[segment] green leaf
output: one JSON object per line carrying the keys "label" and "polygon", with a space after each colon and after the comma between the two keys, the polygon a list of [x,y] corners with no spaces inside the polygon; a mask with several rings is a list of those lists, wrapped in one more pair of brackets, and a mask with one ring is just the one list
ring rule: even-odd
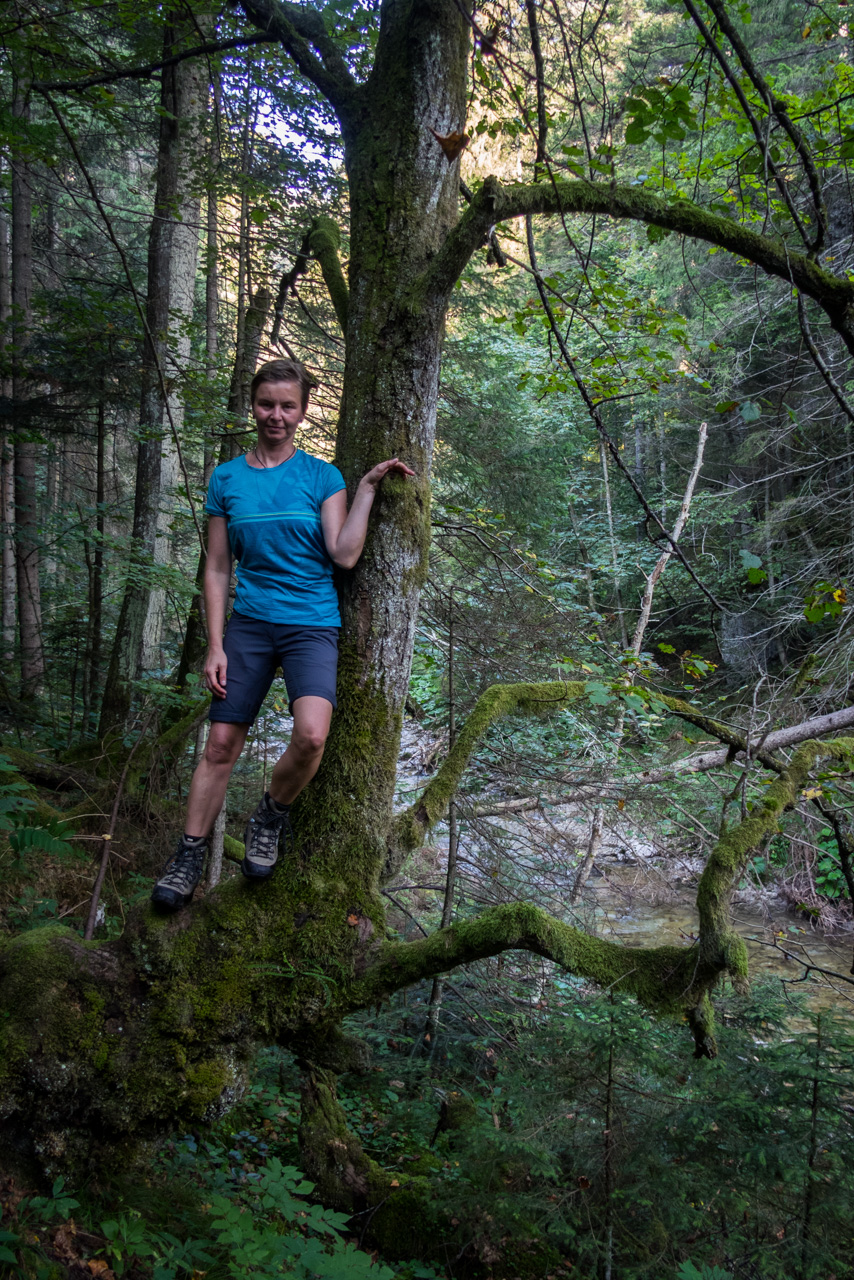
{"label": "green leaf", "polygon": [[628,145],[640,145],[647,141],[650,135],[648,130],[637,120],[632,120],[626,128],[625,136],[625,140]]}
{"label": "green leaf", "polygon": [[608,687],[601,682],[587,682],[586,687],[586,691],[591,704],[597,706],[607,706],[614,702],[614,695]]}

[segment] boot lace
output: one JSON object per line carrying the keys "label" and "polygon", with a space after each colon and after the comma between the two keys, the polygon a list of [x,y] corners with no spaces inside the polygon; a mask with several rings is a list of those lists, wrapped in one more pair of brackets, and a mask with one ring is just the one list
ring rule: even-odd
{"label": "boot lace", "polygon": [[196,849],[182,843],[158,883],[163,886],[183,890],[191,882],[195,885],[201,875],[206,847],[204,843]]}
{"label": "boot lace", "polygon": [[288,813],[278,813],[272,810],[259,809],[250,819],[252,852],[275,862],[278,852],[280,836],[284,839],[286,849],[293,834]]}

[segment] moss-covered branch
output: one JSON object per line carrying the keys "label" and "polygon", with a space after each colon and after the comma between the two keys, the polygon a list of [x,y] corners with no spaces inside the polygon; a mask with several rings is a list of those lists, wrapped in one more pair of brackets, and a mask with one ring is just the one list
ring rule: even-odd
{"label": "moss-covered branch", "polygon": [[722,836],[712,851],[698,886],[697,904],[700,923],[700,953],[704,965],[746,966],[746,953],[740,961],[734,953],[744,953],[744,942],[733,932],[729,918],[729,894],[735,879],[741,875],[748,855],[757,848],[764,837],[778,829],[779,819],[786,810],[795,806],[806,778],[819,762],[825,759],[848,763],[854,761],[854,738],[841,738],[829,742],[807,741],[795,753],[789,763],[769,787],[763,799],[745,819]]}
{"label": "moss-covered branch", "polygon": [[649,698],[666,706],[673,714],[717,738],[729,748],[731,754],[746,753],[777,773],[782,772],[785,766],[771,755],[761,744],[751,745],[746,735],[728,725],[713,718],[700,711],[685,700],[634,687],[631,691],[641,697]]}
{"label": "moss-covered branch", "polygon": [[339,258],[340,242],[340,231],[334,220],[324,215],[314,219],[307,237],[308,248],[311,254],[318,262],[342,332],[346,334],[349,302],[348,289]]}
{"label": "moss-covered branch", "polygon": [[596,214],[645,223],[713,244],[753,263],[813,298],[825,311],[833,325],[854,352],[854,284],[845,277],[835,276],[804,254],[793,251],[781,238],[762,234],[734,220],[705,209],[686,199],[668,200],[644,188],[606,181],[592,182],[583,179],[503,186],[496,178],[487,179],[444,244],[422,285],[425,296],[447,296],[471,256],[495,224],[529,214]]}
{"label": "moss-covered branch", "polygon": [[491,686],[482,694],[467,718],[449,755],[415,803],[397,817],[391,831],[385,873],[386,880],[396,874],[406,854],[419,846],[429,829],[444,818],[477,743],[490,726],[502,717],[513,714],[549,714],[584,696],[587,685],[580,681],[556,681],[537,683],[521,683]]}
{"label": "moss-covered branch", "polygon": [[[737,981],[747,981],[746,945],[730,925],[729,896],[749,854],[776,828],[783,811],[795,805],[808,774],[821,760],[854,761],[854,739],[843,738],[827,743],[808,741],[800,747],[751,814],[716,843],[699,885],[697,903],[700,928],[699,947],[629,948],[586,935],[530,904],[507,904],[412,943],[388,945],[354,992],[359,1000],[369,1004],[400,988],[434,977],[459,965],[512,949],[527,949],[548,958],[569,971],[609,988],[618,985],[652,1008],[673,1012],[681,1010],[687,1014],[699,1053],[708,1056],[714,1052],[713,1016],[708,994],[718,975],[727,972]],[[524,698],[518,695],[502,704],[497,688],[486,693],[476,709],[480,732],[503,711],[520,709]],[[458,760],[443,782],[458,778],[462,766]],[[564,687],[581,694],[583,684]],[[685,713],[694,718],[693,708],[684,703]],[[506,691],[522,689],[526,686],[506,686]],[[541,691],[554,686],[527,686]],[[477,739],[471,736],[469,750]]]}
{"label": "moss-covered branch", "polygon": [[537,906],[527,903],[511,903],[489,908],[475,918],[459,922],[414,942],[387,944],[365,977],[353,986],[354,1009],[371,1005],[397,990],[447,972],[459,966],[515,949],[530,951],[552,961],[576,976],[587,978],[604,987],[632,993],[649,1008],[674,1013],[693,1007],[724,966],[718,964],[704,968],[700,966],[696,947],[631,948],[590,935],[555,918]]}
{"label": "moss-covered branch", "polygon": [[[419,846],[430,829],[444,818],[475,748],[487,729],[500,718],[513,714],[549,714],[586,695],[587,683],[580,681],[491,685],[480,697],[468,717],[450,753],[417,800],[395,819],[390,835],[384,881],[397,873],[406,854]],[[740,732],[702,712],[686,701],[634,686],[630,690],[618,682],[612,686],[615,696],[629,692],[637,696],[653,698],[677,716],[715,736],[734,752],[748,750],[747,740]],[[754,756],[767,766],[779,771],[785,767],[765,752],[754,750]]]}

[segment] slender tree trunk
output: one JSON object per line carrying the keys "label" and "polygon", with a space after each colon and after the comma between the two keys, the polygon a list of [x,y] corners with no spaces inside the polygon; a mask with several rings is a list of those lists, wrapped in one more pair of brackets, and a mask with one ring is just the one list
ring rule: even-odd
{"label": "slender tree trunk", "polygon": [[[193,316],[199,239],[200,199],[199,149],[206,98],[206,88],[203,63],[187,62],[176,67],[175,105],[184,135],[174,176],[174,199],[167,255],[168,328],[162,358],[169,390],[161,410],[161,458],[154,563],[158,567],[170,563],[172,538],[170,529],[175,489],[180,482],[178,448],[184,425],[184,398],[181,387],[190,352],[190,325]],[[161,647],[166,597],[164,588],[155,586],[149,595],[143,633],[140,665],[144,671],[162,666]],[[162,398],[162,386],[158,377],[153,388],[155,401]]]}
{"label": "slender tree trunk", "polygon": [[[181,374],[187,353],[186,320],[191,316],[197,249],[199,201],[193,162],[198,147],[198,131],[203,108],[202,65],[191,60],[163,70],[161,86],[161,124],[154,212],[149,239],[146,326],[140,421],[144,434],[138,449],[130,573],[109,664],[99,727],[100,737],[122,725],[130,710],[133,680],[139,675],[145,655],[152,661],[159,631],[161,596],[152,604],[151,566],[165,556],[168,546],[160,505],[169,498],[175,474],[175,438],[183,422],[182,400],[169,386]],[[164,37],[164,53],[168,56],[180,30],[168,25]]]}
{"label": "slender tree trunk", "polygon": [[105,404],[102,396],[97,407],[95,496],[96,506],[96,533],[93,545],[89,592],[89,618],[87,651],[85,732],[89,732],[89,712],[96,700],[101,670],[102,654],[103,600],[103,577],[106,487],[105,456]]}
{"label": "slender tree trunk", "polygon": [[[16,568],[21,664],[21,696],[31,697],[39,693],[44,677],[44,664],[39,570],[40,560],[37,508],[37,470],[38,444],[26,437],[32,424],[26,420],[31,381],[27,373],[27,353],[32,323],[32,173],[29,165],[18,155],[12,157],[12,299],[13,372],[12,383],[15,435],[14,459],[15,489]],[[20,83],[16,87],[13,103],[13,116],[26,125],[30,119],[29,94]]]}
{"label": "slender tree trunk", "polygon": [[814,1171],[819,1147],[818,1130],[821,1107],[820,1084],[820,1073],[822,1049],[822,1021],[820,1013],[817,1018],[815,1053],[810,1102],[810,1120],[807,1159],[804,1180],[801,1263],[801,1277],[805,1280],[811,1275],[809,1263],[813,1233],[813,1220],[815,1204],[815,1186],[816,1176]]}
{"label": "slender tree trunk", "polygon": [[646,581],[641,603],[641,608],[632,641],[631,649],[635,656],[639,655],[650,616],[655,588],[673,553],[673,543],[678,542],[684,529],[689,514],[695,488],[702,466],[707,435],[707,425],[704,421],[700,428],[694,463],[686,487],[678,515],[671,534],[672,541],[662,553]]}
{"label": "slender tree trunk", "polygon": [[570,905],[577,905],[591,873],[602,841],[604,822],[604,810],[601,805],[597,805],[594,811],[587,851],[576,875],[570,895]]}
{"label": "slender tree trunk", "polygon": [[639,487],[643,488],[645,484],[645,474],[643,456],[643,427],[641,421],[635,416],[634,425],[634,448],[635,454],[634,473],[635,479]]}
{"label": "slender tree trunk", "polygon": [[604,498],[608,529],[614,588],[621,642],[623,649],[628,648],[628,638],[620,584],[617,552],[609,476],[609,471],[607,451],[604,442],[600,441],[599,449],[602,469]]}
{"label": "slender tree trunk", "polygon": [[207,889],[214,889],[221,879],[224,853],[224,841],[227,812],[227,797],[216,819],[212,832],[207,874]]}
{"label": "slender tree trunk", "polygon": [[[17,614],[16,603],[17,596],[14,533],[15,511],[14,488],[14,460],[13,441],[5,431],[0,434],[0,535],[2,539],[2,576],[0,582],[2,593],[2,615],[0,619],[0,654],[5,664],[12,663],[14,656],[16,621]],[[5,212],[0,209],[0,325],[6,327],[11,315],[11,260],[9,227]],[[0,395],[9,403],[12,398],[12,379],[5,376],[0,382]]]}
{"label": "slender tree trunk", "polygon": [[[268,316],[271,298],[265,286],[260,286],[250,308],[241,319],[239,327],[243,336],[238,347],[240,354],[233,369],[230,392],[227,406],[229,415],[239,421],[245,420],[249,407],[249,388],[259,353],[261,338]],[[204,654],[206,633],[202,590],[206,555],[202,549],[198,561],[195,581],[196,593],[190,608],[176,681],[179,688],[183,689],[188,674],[197,669]],[[233,437],[223,440],[217,461],[222,464],[240,451]]]}
{"label": "slender tree trunk", "polygon": [[[213,116],[209,149],[206,209],[206,252],[205,331],[206,375],[209,386],[213,384],[217,370],[219,309],[218,206],[216,184],[220,160],[219,126],[220,122],[220,83],[217,75],[214,81],[212,98]],[[204,450],[204,483],[206,487],[216,463],[216,452],[215,435],[206,432]]]}
{"label": "slender tree trunk", "polygon": [[612,1280],[613,1266],[613,1250],[614,1170],[613,1166],[614,1152],[613,1131],[614,1109],[613,1103],[614,1085],[614,1019],[612,1010],[610,1018],[608,1063],[605,1105],[604,1150],[605,1206],[605,1241],[603,1275],[605,1280]]}
{"label": "slender tree trunk", "polygon": [[593,579],[587,547],[580,537],[579,526],[572,498],[569,499],[568,509],[575,539],[582,560],[588,607],[592,613],[598,612],[593,592]]}
{"label": "slender tree trunk", "polygon": [[[448,816],[449,844],[441,928],[448,928],[453,917],[453,907],[456,879],[458,843],[459,836],[456,804],[451,800]],[[448,663],[449,703],[449,750],[453,749],[456,739],[456,711],[454,657],[454,593],[452,588],[450,592],[449,610]],[[444,985],[442,977],[437,975],[432,985],[423,1040],[425,1050],[432,1053],[438,1028]]]}

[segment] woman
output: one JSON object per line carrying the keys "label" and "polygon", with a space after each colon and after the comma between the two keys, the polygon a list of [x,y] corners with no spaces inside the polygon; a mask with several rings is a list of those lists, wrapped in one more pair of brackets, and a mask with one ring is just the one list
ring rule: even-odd
{"label": "woman", "polygon": [[[348,514],[344,479],[335,467],[298,449],[293,440],[307,410],[312,378],[297,360],[274,360],[261,365],[251,383],[251,403],[258,441],[250,452],[214,469],[206,501],[209,523],[204,589],[209,646],[203,671],[212,696],[210,735],[190,787],[184,833],[152,894],[152,901],[166,911],[189,904],[202,873],[211,830],[224,801],[228,780],[279,665],[283,669],[294,724],[289,746],[273,768],[269,788],[247,823],[242,873],[252,880],[267,879],[275,868],[282,829],[289,827],[289,807],[319,768],[335,703],[339,614],[332,567],[353,568],[363,549],[370,512],[378,485],[390,471],[409,476],[414,472],[395,457],[380,463],[363,476]],[[225,626],[233,556],[238,562],[236,596],[232,615]]]}

